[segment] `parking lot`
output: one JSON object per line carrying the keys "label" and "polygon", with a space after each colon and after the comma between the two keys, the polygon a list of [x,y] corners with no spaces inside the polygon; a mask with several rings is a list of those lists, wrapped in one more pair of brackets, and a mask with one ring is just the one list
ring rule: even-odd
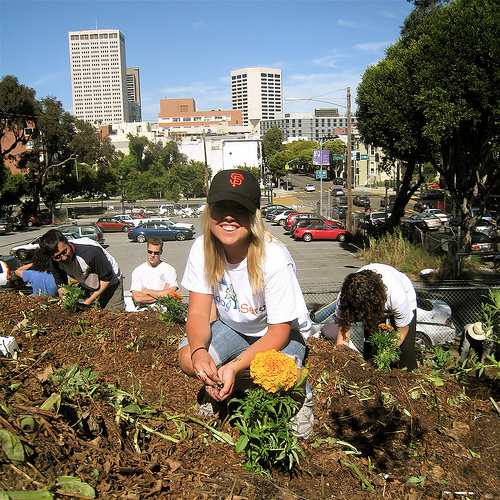
{"label": "parking lot", "polygon": [[[266,228],[281,241],[286,244],[296,264],[298,279],[304,291],[329,290],[338,290],[345,276],[363,265],[355,256],[356,248],[348,243],[341,243],[334,241],[315,241],[308,243],[301,241],[296,241],[283,233],[282,227],[272,225],[266,221]],[[129,290],[131,273],[134,268],[146,260],[146,244],[131,242],[125,233],[110,233],[105,233],[105,248],[118,262],[125,277],[124,290]],[[189,250],[192,244],[193,240],[185,241],[164,241],[163,260],[174,266],[177,271],[179,282],[183,273]],[[0,236],[0,255],[8,255],[11,248],[15,245],[29,241],[47,231],[52,226],[44,226],[40,228],[33,228],[29,230]],[[201,218],[185,218],[180,221],[194,223],[196,230],[195,237],[201,235]],[[95,219],[77,219],[78,224],[95,222]],[[186,290],[181,288],[180,293],[187,294]]]}

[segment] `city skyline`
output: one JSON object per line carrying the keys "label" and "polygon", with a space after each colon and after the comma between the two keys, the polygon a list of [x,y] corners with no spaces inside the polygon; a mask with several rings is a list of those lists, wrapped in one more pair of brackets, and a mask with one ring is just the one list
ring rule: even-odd
{"label": "city skyline", "polygon": [[142,120],[157,122],[160,98],[193,98],[199,110],[231,109],[231,72],[242,68],[263,66],[282,69],[283,107],[285,112],[309,111],[330,105],[314,101],[286,101],[287,98],[315,98],[334,102],[341,106],[346,104],[346,87],[351,87],[354,112],[356,89],[366,68],[384,58],[384,50],[399,38],[400,27],[414,6],[405,0],[325,1],[186,1],[51,1],[1,0],[0,77],[11,73],[23,84],[35,89],[37,98],[53,95],[63,103],[64,109],[73,113],[69,51],[67,41],[69,31],[96,29],[119,29],[125,37],[127,67],[138,67],[141,77]]}

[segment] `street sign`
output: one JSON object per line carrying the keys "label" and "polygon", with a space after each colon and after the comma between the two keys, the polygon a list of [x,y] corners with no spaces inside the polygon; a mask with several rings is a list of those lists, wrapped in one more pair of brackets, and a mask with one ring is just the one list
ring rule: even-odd
{"label": "street sign", "polygon": [[327,150],[313,150],[313,165],[329,165],[330,163],[330,150],[326,149]]}
{"label": "street sign", "polygon": [[327,170],[316,170],[316,179],[326,179],[327,177]]}
{"label": "street sign", "polygon": [[335,160],[342,160],[344,159],[344,155],[332,155],[332,159]]}
{"label": "street sign", "polygon": [[366,154],[364,155],[360,155],[360,159],[362,160],[366,160],[368,159],[368,155]]}

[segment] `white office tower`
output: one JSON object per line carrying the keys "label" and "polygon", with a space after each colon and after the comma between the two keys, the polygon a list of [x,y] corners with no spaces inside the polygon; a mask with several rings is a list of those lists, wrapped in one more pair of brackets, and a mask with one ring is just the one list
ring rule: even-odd
{"label": "white office tower", "polygon": [[247,125],[251,124],[254,128],[261,119],[273,119],[277,113],[282,112],[282,73],[279,69],[259,67],[254,67],[231,71],[231,88],[232,110],[242,110],[242,117],[243,125]]}
{"label": "white office tower", "polygon": [[125,39],[122,33],[118,30],[89,30],[87,31],[69,31],[69,42],[73,105],[73,113],[75,117],[97,125],[129,122],[129,106],[127,101]]}

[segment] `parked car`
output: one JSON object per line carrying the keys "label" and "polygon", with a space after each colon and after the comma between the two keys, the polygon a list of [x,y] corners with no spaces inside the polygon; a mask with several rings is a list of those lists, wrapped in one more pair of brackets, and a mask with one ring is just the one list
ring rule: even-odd
{"label": "parked car", "polygon": [[137,217],[131,213],[127,214],[118,214],[114,216],[114,218],[119,219],[123,221],[131,223],[134,227],[136,227],[140,224],[143,219],[144,221],[144,217]]}
{"label": "parked car", "polygon": [[342,242],[346,240],[348,233],[344,229],[322,222],[320,223],[313,223],[304,228],[298,227],[294,230],[293,236],[297,239],[301,239],[306,242],[310,242],[314,239],[328,239],[335,240]]}
{"label": "parked car", "polygon": [[425,210],[430,209],[434,209],[434,205],[430,202],[429,201],[421,200],[422,201],[418,201],[414,204],[413,209],[417,212],[422,212]]}
{"label": "parked car", "polygon": [[130,228],[134,228],[134,223],[127,221],[114,217],[102,217],[97,220],[96,225],[102,228],[103,232],[128,232]]}
{"label": "parked car", "polygon": [[471,235],[471,253],[476,254],[494,254],[498,253],[498,248],[496,240],[483,233],[477,232],[473,232]]}
{"label": "parked car", "polygon": [[386,222],[387,215],[385,211],[377,211],[375,212],[369,212],[365,213],[365,226],[377,226],[385,224]]}
{"label": "parked car", "polygon": [[20,290],[26,287],[22,279],[15,274],[15,270],[21,266],[22,264],[17,257],[13,256],[0,256],[0,288],[7,291]]}
{"label": "parked car", "polygon": [[353,197],[353,204],[357,206],[364,207],[370,207],[370,199],[368,196],[364,195],[358,195]]}
{"label": "parked car", "polygon": [[440,219],[443,224],[446,224],[448,221],[448,215],[441,210],[436,208],[425,208],[422,213],[430,213],[434,215]]}
{"label": "parked car", "polygon": [[28,216],[23,216],[23,219],[26,224],[28,227],[39,226],[41,225],[41,221],[40,221],[39,217],[32,215],[26,215]]}
{"label": "parked car", "polygon": [[283,208],[275,209],[269,212],[267,212],[266,216],[265,216],[267,220],[272,221],[275,215],[277,215],[285,211],[291,209],[288,207]]}
{"label": "parked car", "polygon": [[271,220],[273,224],[284,226],[289,215],[290,215],[297,212],[296,211],[292,209],[287,209],[282,212],[275,215],[273,217]]}
{"label": "parked car", "polygon": [[386,197],[387,196],[382,197],[380,203],[380,207],[384,207],[389,205],[390,203],[395,201],[396,197],[396,195],[389,195]]}
{"label": "parked car", "polygon": [[309,183],[305,186],[304,190],[307,192],[314,192],[316,189],[314,184]]}
{"label": "parked car", "polygon": [[290,208],[284,205],[278,204],[270,204],[261,208],[261,213],[264,217],[270,212],[277,209],[285,209]]}
{"label": "parked car", "polygon": [[128,234],[128,239],[142,243],[153,237],[157,237],[163,240],[173,240],[182,241],[188,239],[192,239],[194,233],[190,229],[184,228],[176,228],[163,222],[148,222],[130,230]]}
{"label": "parked car", "polygon": [[285,232],[288,232],[296,221],[307,219],[323,219],[323,217],[318,214],[314,213],[294,212],[288,216],[283,227]]}
{"label": "parked car", "polygon": [[438,230],[441,226],[442,228],[442,223],[440,219],[434,215],[430,213],[417,213],[417,214],[410,215],[409,220],[421,220],[425,222],[430,230],[433,229]]}
{"label": "parked car", "polygon": [[163,216],[158,216],[142,219],[139,225],[151,222],[161,222],[169,225],[176,228],[184,228],[192,230],[194,235],[196,232],[194,224],[178,222],[173,219],[169,217]]}
{"label": "parked car", "polygon": [[320,216],[315,219],[300,219],[295,221],[290,230],[290,234],[293,238],[293,234],[296,228],[306,228],[313,224],[323,224],[325,223],[332,227],[343,228],[341,223],[339,221],[335,221],[324,218]]}
{"label": "parked car", "polygon": [[87,237],[97,242],[102,245],[104,245],[105,239],[103,230],[100,226],[96,224],[81,225],[73,224],[68,225],[63,225],[58,228],[62,233],[66,235],[70,235],[77,234],[79,238]]}
{"label": "parked car", "polygon": [[496,238],[497,232],[497,228],[495,224],[485,219],[481,219],[473,226],[472,231],[475,232],[483,233],[489,236],[494,239]]}
{"label": "parked car", "polygon": [[[17,257],[21,261],[29,260],[33,255],[40,247],[39,243],[42,236],[41,235],[26,243],[20,244],[15,246],[10,249],[9,255]],[[64,235],[67,237],[68,241],[80,238],[77,232],[69,234],[67,233]]]}
{"label": "parked car", "polygon": [[[448,223],[449,226],[458,226],[461,224],[462,220],[462,216],[460,210],[458,214],[458,215],[450,217]],[[489,222],[493,222],[493,219],[491,213],[487,210],[486,209],[482,217],[482,219],[483,219]],[[479,213],[479,209],[477,208],[473,208],[472,207],[471,212],[472,217],[476,217]]]}
{"label": "parked car", "polygon": [[334,187],[332,188],[331,189],[331,193],[335,196],[345,196],[345,192],[342,188]]}
{"label": "parked car", "polygon": [[[452,312],[450,307],[444,300],[430,299],[417,296],[417,305],[416,344],[424,350],[433,346],[437,346],[453,342],[457,335],[456,328],[452,320]],[[336,305],[336,301],[332,302],[313,311],[310,314],[312,325],[311,331],[313,335],[317,335],[325,324],[329,324],[338,325],[338,320],[335,314]],[[362,322],[356,322],[351,324],[350,347],[356,350],[360,353],[363,353],[364,338],[364,332]],[[336,327],[328,329],[331,332],[336,332]]]}
{"label": "parked car", "polygon": [[6,220],[8,219],[0,219],[0,234],[4,234],[8,233],[12,231],[12,227],[11,223]]}
{"label": "parked car", "polygon": [[180,215],[182,210],[182,209],[181,205],[173,203],[169,203],[171,204],[164,204],[159,207],[158,212],[161,215]]}
{"label": "parked car", "polygon": [[18,231],[28,228],[27,224],[21,217],[17,216],[12,216],[7,219],[7,221],[11,224],[12,228],[12,231]]}

